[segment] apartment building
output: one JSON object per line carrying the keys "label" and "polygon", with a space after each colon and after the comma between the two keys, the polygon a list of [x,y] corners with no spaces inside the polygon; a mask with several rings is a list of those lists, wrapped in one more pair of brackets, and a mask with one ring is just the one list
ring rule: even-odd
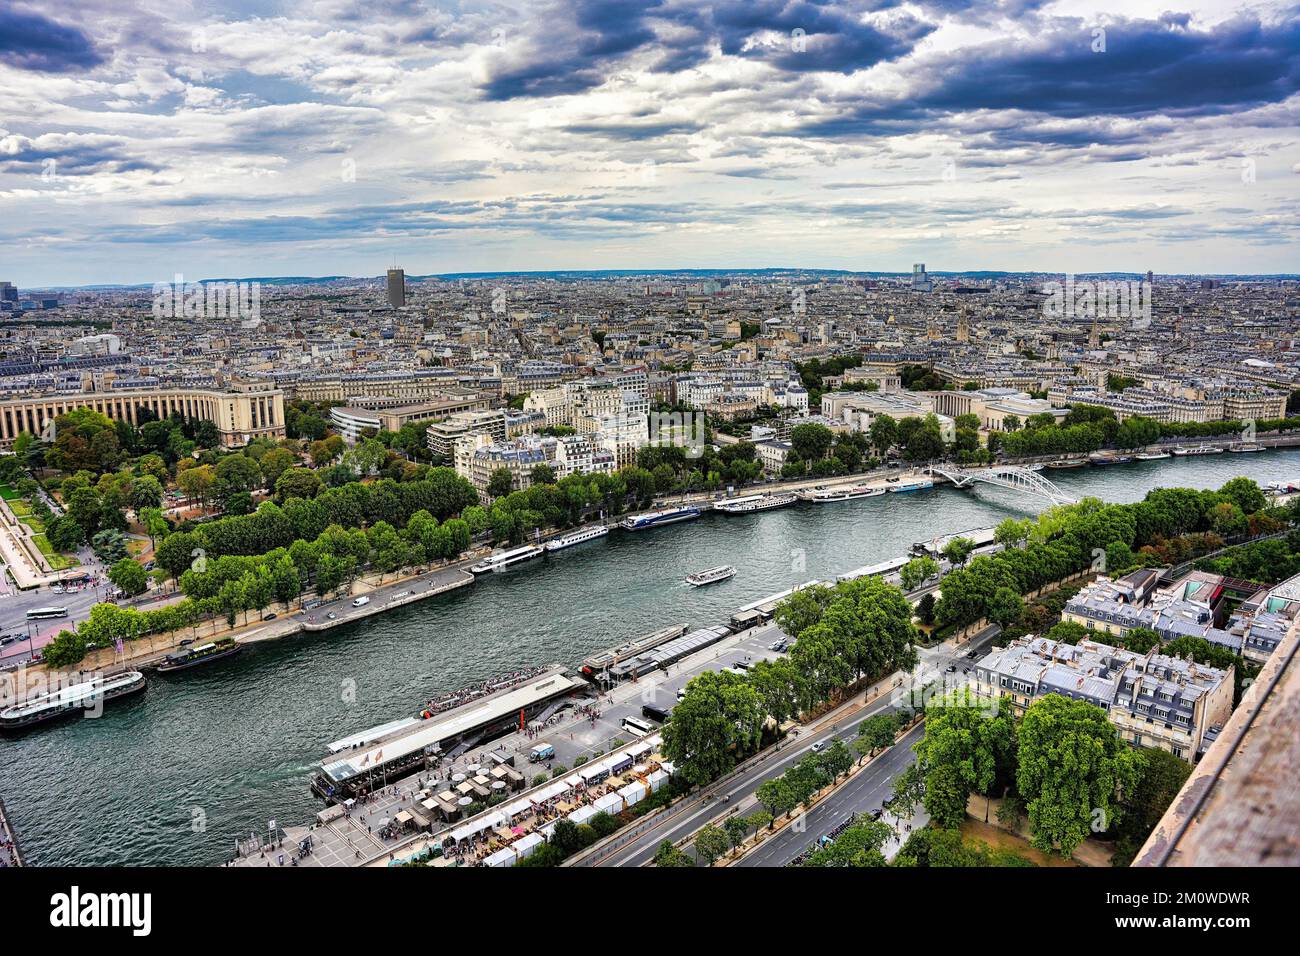
{"label": "apartment building", "polygon": [[1035,701],[1051,693],[1101,706],[1124,740],[1135,745],[1165,750],[1193,763],[1232,713],[1234,669],[1221,670],[1152,651],[1143,655],[1089,640],[1070,645],[1038,637],[1019,639],[987,655],[976,664],[976,693],[983,698],[1000,700],[1020,715]]}

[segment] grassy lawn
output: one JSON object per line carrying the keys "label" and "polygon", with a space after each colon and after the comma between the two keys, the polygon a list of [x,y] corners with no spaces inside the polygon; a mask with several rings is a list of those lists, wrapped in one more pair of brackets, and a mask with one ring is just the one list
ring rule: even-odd
{"label": "grassy lawn", "polygon": [[8,501],[12,501],[21,497],[13,488],[5,484],[0,484],[0,497]]}
{"label": "grassy lawn", "polygon": [[74,557],[68,557],[54,550],[44,533],[33,536],[32,540],[46,557],[52,567],[56,570],[62,570],[80,565],[79,560]]}
{"label": "grassy lawn", "polygon": [[32,514],[32,508],[25,499],[18,498],[4,499],[9,502],[9,509],[19,518]]}
{"label": "grassy lawn", "polygon": [[30,527],[35,534],[42,534],[46,530],[44,524],[40,519],[33,516],[20,517],[20,521]]}

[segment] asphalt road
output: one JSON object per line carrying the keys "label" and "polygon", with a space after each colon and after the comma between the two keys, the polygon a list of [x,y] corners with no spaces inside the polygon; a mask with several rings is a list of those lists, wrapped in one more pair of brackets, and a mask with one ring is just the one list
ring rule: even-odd
{"label": "asphalt road", "polygon": [[[585,866],[638,866],[648,864],[663,839],[675,842],[688,836],[732,807],[744,808],[743,813],[756,803],[752,796],[764,781],[780,775],[810,752],[813,744],[839,737],[849,743],[855,738],[859,724],[869,716],[896,708],[886,695],[869,707],[850,712],[816,733],[805,732],[781,742],[772,756],[704,790],[687,797],[656,820],[653,825],[608,855],[597,860],[588,857],[575,864]],[[957,677],[970,662],[964,659],[971,650],[987,646],[999,629],[990,627],[952,651],[921,649],[923,664],[941,671],[951,664],[957,666]],[[850,786],[862,788],[861,799],[870,799],[873,780],[877,787],[892,786],[893,779],[906,763],[889,772],[892,763],[882,756]],[[789,854],[791,860],[820,834],[809,827],[801,836],[805,841]],[[910,746],[898,746],[889,756],[906,762],[912,758]],[[831,812],[847,813],[834,796],[830,802]]]}
{"label": "asphalt road", "polygon": [[871,765],[804,815],[800,829],[788,826],[733,865],[744,866],[781,867],[790,863],[822,835],[857,813],[865,813],[881,807],[893,795],[895,780],[916,759],[911,747],[924,735],[924,724],[918,724],[892,748],[876,758]]}

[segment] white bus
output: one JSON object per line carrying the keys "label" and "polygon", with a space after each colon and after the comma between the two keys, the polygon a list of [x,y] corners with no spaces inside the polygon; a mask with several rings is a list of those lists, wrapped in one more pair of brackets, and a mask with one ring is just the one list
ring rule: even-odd
{"label": "white bus", "polygon": [[654,727],[646,721],[634,716],[628,716],[623,719],[622,724],[622,729],[638,737],[642,737],[647,736],[654,732]]}
{"label": "white bus", "polygon": [[27,620],[36,620],[54,618],[65,618],[69,615],[67,609],[63,607],[45,607],[30,610],[26,612],[26,616]]}

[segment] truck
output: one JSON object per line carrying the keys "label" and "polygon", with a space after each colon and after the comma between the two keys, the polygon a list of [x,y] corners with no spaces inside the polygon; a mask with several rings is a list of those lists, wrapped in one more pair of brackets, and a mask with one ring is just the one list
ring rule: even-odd
{"label": "truck", "polygon": [[367,596],[361,596],[352,601],[352,605],[355,609],[366,605],[370,603],[370,598]]}
{"label": "truck", "polygon": [[555,751],[553,746],[548,743],[543,743],[531,748],[529,758],[531,762],[538,762],[551,759],[555,756]]}

